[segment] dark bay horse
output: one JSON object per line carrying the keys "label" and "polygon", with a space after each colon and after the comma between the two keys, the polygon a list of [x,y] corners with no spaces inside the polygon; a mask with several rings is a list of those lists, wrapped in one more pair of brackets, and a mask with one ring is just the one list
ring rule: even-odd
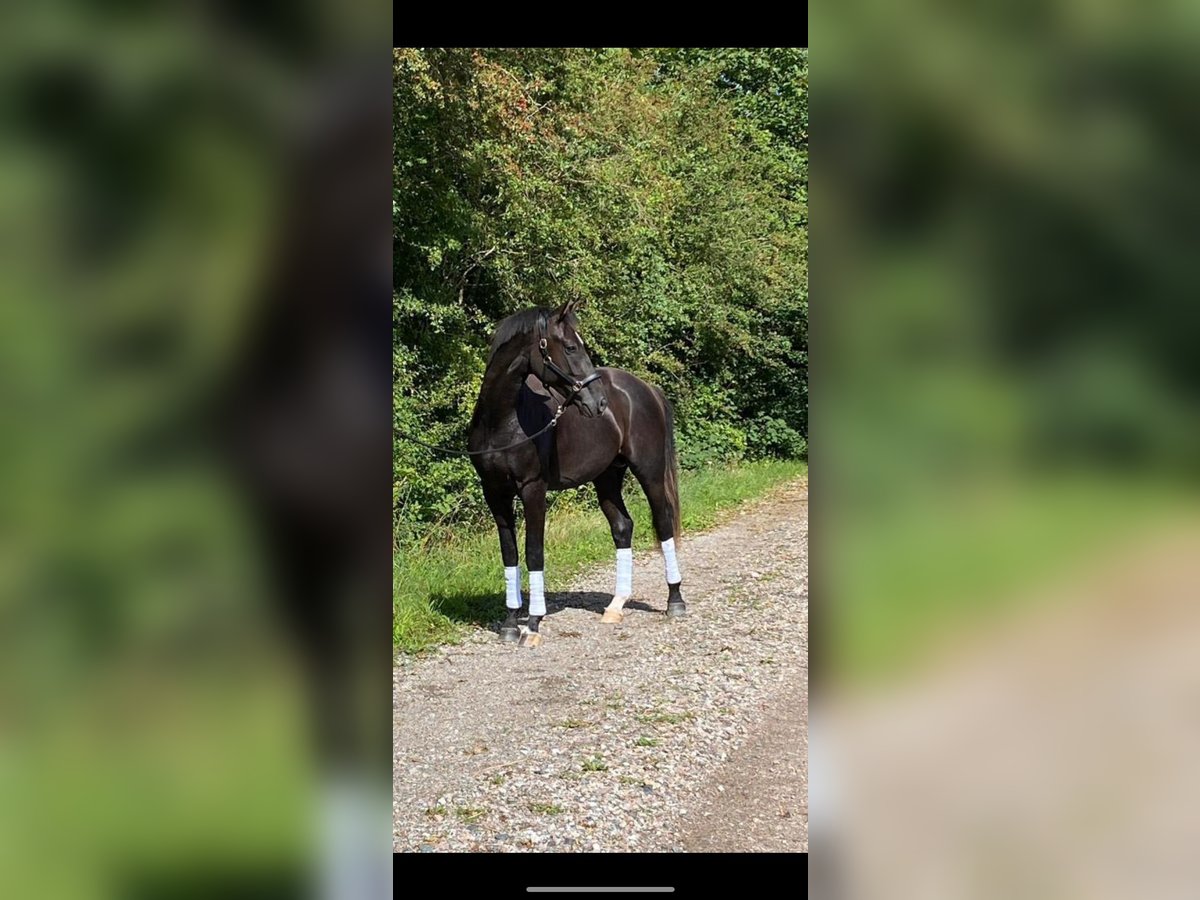
{"label": "dark bay horse", "polygon": [[487,502],[497,524],[505,573],[507,617],[499,630],[502,641],[521,640],[517,617],[522,605],[514,501],[519,495],[525,511],[530,602],[526,646],[540,645],[539,624],[546,612],[544,592],[544,533],[547,492],[593,483],[616,545],[617,566],[615,592],[601,622],[619,624],[632,590],[632,520],[621,496],[626,472],[631,470],[646,494],[663,555],[668,589],[667,616],[685,614],[675,543],[679,534],[680,516],[672,408],[661,390],[627,372],[612,368],[595,368],[578,333],[573,302],[556,309],[530,308],[501,321],[492,339],[489,361],[471,423],[469,445]]}

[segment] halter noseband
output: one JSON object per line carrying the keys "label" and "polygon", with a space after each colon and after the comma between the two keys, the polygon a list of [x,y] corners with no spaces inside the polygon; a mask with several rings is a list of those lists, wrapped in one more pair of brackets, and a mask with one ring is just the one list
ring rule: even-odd
{"label": "halter noseband", "polygon": [[543,314],[539,319],[539,349],[544,366],[549,369],[567,384],[571,385],[571,392],[564,404],[564,407],[575,399],[584,388],[601,378],[599,371],[594,371],[590,374],[580,379],[558,367],[553,361],[548,351],[547,324],[546,318]]}

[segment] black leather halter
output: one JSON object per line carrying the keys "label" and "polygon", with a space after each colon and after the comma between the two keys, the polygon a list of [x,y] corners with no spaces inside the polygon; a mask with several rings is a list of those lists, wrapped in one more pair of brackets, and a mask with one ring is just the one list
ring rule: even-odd
{"label": "black leather halter", "polygon": [[[565,371],[554,363],[549,354],[547,334],[547,322],[546,315],[541,315],[538,320],[539,330],[539,348],[544,366],[550,370],[570,388],[570,393],[565,401],[564,406],[576,399],[581,391],[590,384],[600,379],[601,375],[598,370],[582,378],[577,377]],[[546,379],[542,378],[544,384]]]}

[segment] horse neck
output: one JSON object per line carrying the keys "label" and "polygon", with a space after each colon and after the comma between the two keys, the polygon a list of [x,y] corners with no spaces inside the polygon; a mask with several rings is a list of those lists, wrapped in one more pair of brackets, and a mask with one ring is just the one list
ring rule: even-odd
{"label": "horse neck", "polygon": [[[485,373],[475,413],[475,419],[484,424],[497,424],[513,412],[516,408],[521,387],[529,372],[528,365],[517,367],[510,372],[510,367],[518,353],[523,353],[523,349],[510,350],[506,345],[495,357]],[[514,345],[520,342],[514,341]]]}

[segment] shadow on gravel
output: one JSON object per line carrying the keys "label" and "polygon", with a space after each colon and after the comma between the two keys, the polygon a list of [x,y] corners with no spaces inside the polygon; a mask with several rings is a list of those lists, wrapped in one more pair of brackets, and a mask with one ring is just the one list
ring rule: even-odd
{"label": "shadow on gravel", "polygon": [[[456,622],[484,627],[497,634],[500,623],[506,613],[502,596],[493,593],[484,595],[474,594],[439,594],[432,597],[436,609]],[[554,615],[564,609],[570,608],[583,609],[594,613],[598,621],[601,614],[613,597],[610,593],[590,591],[547,593],[547,620],[551,620]],[[647,612],[665,612],[665,597],[661,606],[655,607],[641,600],[632,600],[626,603],[625,608]],[[523,624],[528,610],[527,600],[521,619]]]}

